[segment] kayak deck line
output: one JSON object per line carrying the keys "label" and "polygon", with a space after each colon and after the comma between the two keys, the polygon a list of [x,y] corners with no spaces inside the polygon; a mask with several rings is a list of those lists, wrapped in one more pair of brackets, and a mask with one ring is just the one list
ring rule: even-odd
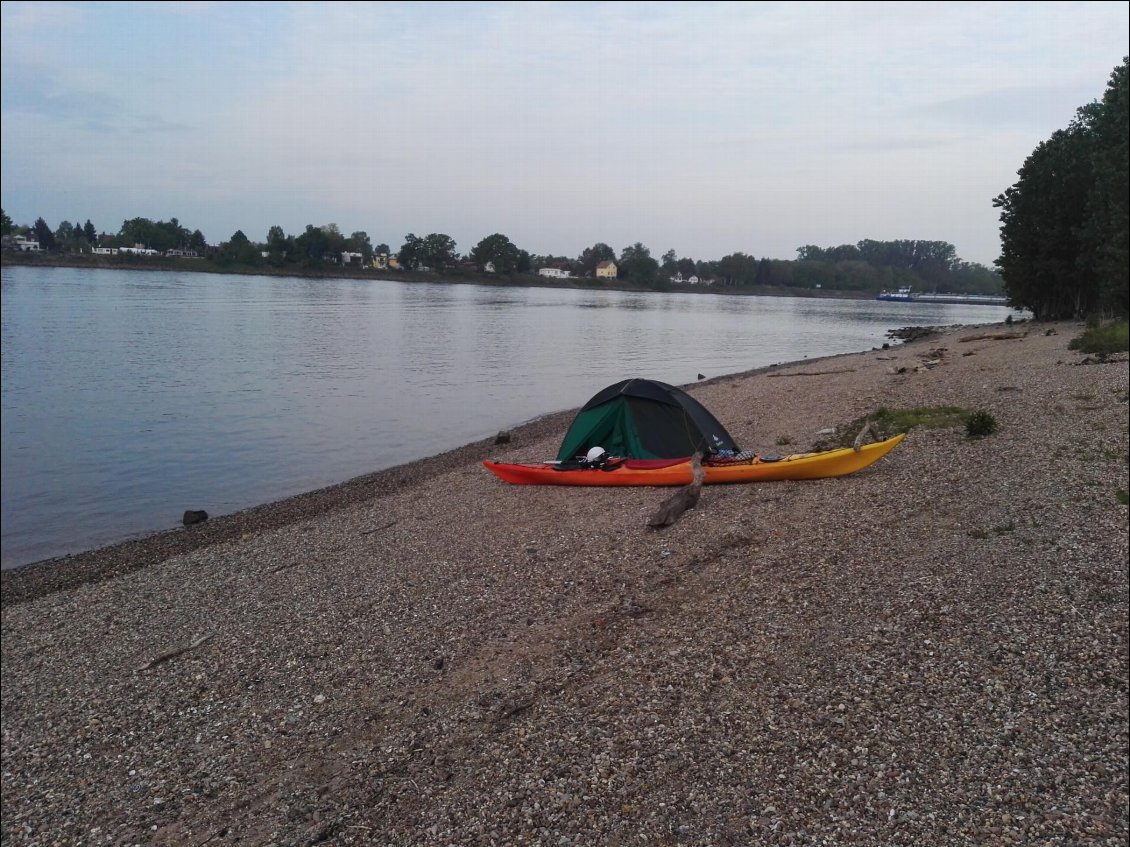
{"label": "kayak deck line", "polygon": [[[857,448],[851,447],[827,451],[800,453],[784,456],[755,456],[751,458],[713,462],[704,459],[705,484],[736,484],[764,481],[807,480],[838,477],[859,471],[878,461],[902,441],[906,433],[901,433],[892,438]],[[645,460],[623,459],[601,467],[563,467],[561,462],[513,463],[484,460],[483,465],[501,479],[511,484],[588,486],[593,487],[624,486],[673,486],[690,484],[694,478],[691,457],[675,460]]]}

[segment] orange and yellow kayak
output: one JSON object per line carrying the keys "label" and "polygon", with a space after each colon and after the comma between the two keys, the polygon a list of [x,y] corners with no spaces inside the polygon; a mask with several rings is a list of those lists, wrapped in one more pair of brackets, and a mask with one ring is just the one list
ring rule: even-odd
{"label": "orange and yellow kayak", "polygon": [[[903,439],[905,434],[900,434],[892,438],[865,446],[782,456],[756,456],[747,460],[703,463],[706,484],[734,484],[751,482],[818,479],[842,476],[864,469],[882,458]],[[640,460],[626,459],[604,468],[584,468],[562,467],[556,462],[530,463],[507,463],[485,460],[483,465],[498,477],[512,484],[588,486],[677,486],[690,484],[694,478],[691,459],[674,460]]]}

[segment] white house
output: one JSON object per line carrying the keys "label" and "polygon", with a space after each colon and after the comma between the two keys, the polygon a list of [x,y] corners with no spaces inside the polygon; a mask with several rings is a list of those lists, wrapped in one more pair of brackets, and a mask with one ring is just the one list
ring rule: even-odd
{"label": "white house", "polygon": [[91,252],[96,255],[118,255],[119,249],[115,247],[93,247]]}
{"label": "white house", "polygon": [[15,236],[14,243],[17,249],[26,252],[41,252],[41,247],[39,241],[35,239],[30,239],[23,236]]}
{"label": "white house", "polygon": [[563,279],[571,278],[568,271],[557,268],[547,267],[538,270],[538,275],[545,277]]}

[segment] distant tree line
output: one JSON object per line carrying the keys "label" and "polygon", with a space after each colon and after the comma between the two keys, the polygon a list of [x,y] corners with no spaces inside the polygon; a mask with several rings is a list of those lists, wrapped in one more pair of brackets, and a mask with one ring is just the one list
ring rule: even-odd
{"label": "distant tree line", "polygon": [[1130,203],[1127,57],[1122,64],[1114,69],[1102,100],[1080,107],[1070,125],[1037,146],[1018,172],[1019,180],[993,201],[1001,211],[1002,254],[996,263],[1013,304],[1030,309],[1038,319],[1074,319],[1093,315],[1127,316],[1130,267],[1128,209]]}
{"label": "distant tree line", "polygon": [[[53,233],[41,217],[26,233],[37,237],[44,250],[74,252],[92,247],[132,247],[139,245],[161,252],[172,250],[192,251],[225,269],[276,267],[316,268],[345,262],[371,268],[375,257],[394,258],[399,269],[454,274],[473,272],[518,280],[543,268],[554,268],[573,278],[593,278],[601,262],[616,262],[618,279],[638,287],[665,291],[682,282],[710,283],[732,289],[798,288],[869,292],[906,287],[946,293],[1003,293],[1001,278],[990,268],[958,259],[953,245],[938,241],[862,241],[857,244],[823,248],[811,245],[801,247],[795,260],[760,258],[737,251],[718,260],[694,260],[669,250],[657,260],[640,241],[616,251],[603,241],[586,248],[577,256],[534,255],[517,247],[506,235],[497,232],[484,238],[465,256],[459,255],[455,240],[443,233],[407,234],[396,252],[386,243],[373,244],[364,230],[345,236],[336,224],[307,225],[302,233],[288,236],[281,226],[270,226],[264,242],[253,242],[240,230],[218,246],[208,246],[199,230],[190,231],[175,218],[156,222],[141,218],[124,221],[116,235],[96,234],[90,220],[81,226],[64,222]],[[3,214],[5,236],[13,230],[10,219]]]}

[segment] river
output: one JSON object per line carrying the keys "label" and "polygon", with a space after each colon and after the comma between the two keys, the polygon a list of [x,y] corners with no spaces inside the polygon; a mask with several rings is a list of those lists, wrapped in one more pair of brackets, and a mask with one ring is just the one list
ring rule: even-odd
{"label": "river", "polygon": [[996,323],[1012,313],[1005,307],[777,297],[753,297],[226,275],[180,272],[8,267],[0,280],[2,352],[2,564],[4,568],[89,549],[176,526],[186,508],[222,515],[451,449],[549,412],[580,406],[605,385],[640,375],[678,385],[777,363],[869,349],[884,344],[889,330],[903,326]]}

